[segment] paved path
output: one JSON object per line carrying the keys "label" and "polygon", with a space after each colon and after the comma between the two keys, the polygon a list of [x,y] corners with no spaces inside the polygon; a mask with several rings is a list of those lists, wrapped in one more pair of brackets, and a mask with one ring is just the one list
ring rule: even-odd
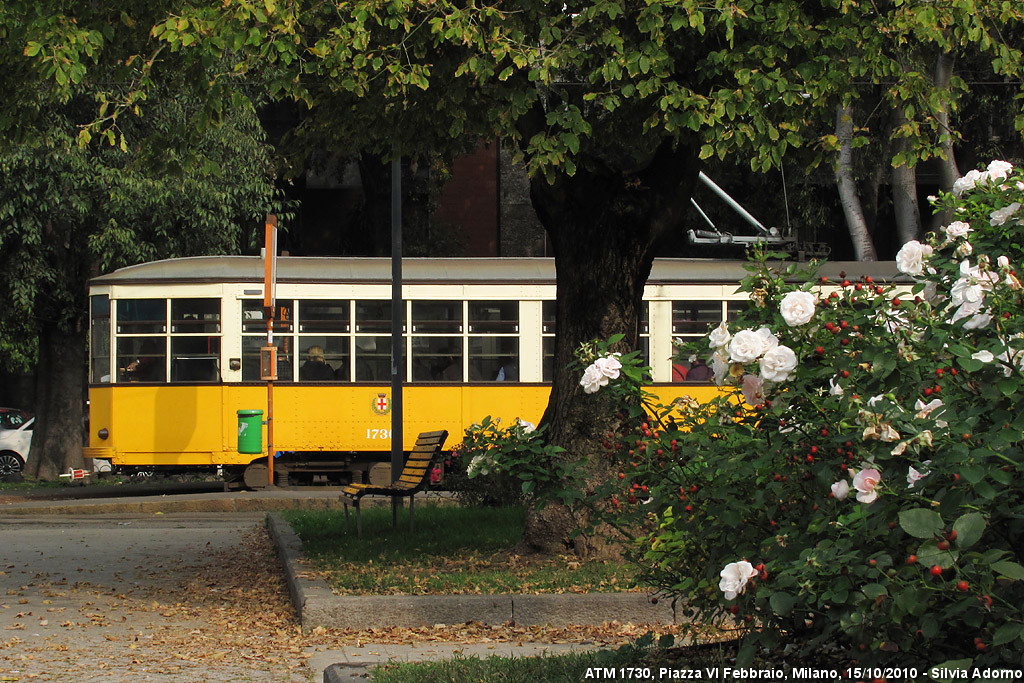
{"label": "paved path", "polygon": [[[147,681],[158,683],[212,682],[293,683],[325,680],[325,670],[333,667],[338,682],[348,673],[363,673],[367,664],[397,659],[411,661],[448,656],[455,652],[484,657],[495,654],[520,656],[624,643],[644,633],[629,624],[561,629],[466,623],[407,629],[317,629],[303,635],[289,598],[282,567],[264,527],[263,511],[237,512],[239,508],[323,507],[337,492],[273,492],[163,496],[148,502],[129,500],[43,502],[7,499],[0,507],[0,681],[80,681],[84,683]],[[356,665],[339,669],[335,663]]]}
{"label": "paved path", "polygon": [[[302,649],[295,644],[296,631],[262,526],[263,514],[221,513],[131,516],[19,517],[0,520],[0,681],[49,680],[89,682],[154,681],[161,682],[308,681],[314,678]],[[261,581],[269,585],[244,585]]]}

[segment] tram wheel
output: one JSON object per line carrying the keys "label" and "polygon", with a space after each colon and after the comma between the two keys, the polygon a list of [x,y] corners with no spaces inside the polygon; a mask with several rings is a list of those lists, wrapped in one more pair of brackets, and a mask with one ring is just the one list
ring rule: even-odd
{"label": "tram wheel", "polygon": [[254,462],[247,466],[243,474],[243,482],[249,488],[265,488],[268,484],[268,468],[265,462]]}

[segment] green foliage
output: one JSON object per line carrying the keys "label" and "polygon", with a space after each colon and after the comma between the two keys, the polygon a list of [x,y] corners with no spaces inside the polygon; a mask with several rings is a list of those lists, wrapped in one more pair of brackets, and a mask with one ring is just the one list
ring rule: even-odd
{"label": "green foliage", "polygon": [[722,324],[696,352],[711,356],[723,394],[705,404],[684,400],[673,406],[644,406],[634,380],[612,381],[607,386],[629,415],[610,452],[620,476],[591,502],[614,524],[633,533],[632,556],[652,586],[682,598],[683,609],[702,622],[726,624],[744,638],[738,663],[749,662],[759,647],[777,648],[786,641],[805,655],[833,650],[838,660],[861,664],[929,667],[960,658],[981,667],[1020,666],[1024,658],[1024,421],[1019,410],[1024,390],[1024,299],[1017,275],[1022,256],[1024,175],[996,163],[985,173],[973,172],[936,203],[960,219],[921,243],[909,242],[896,258],[904,278],[886,284],[855,276],[832,282],[760,254],[742,285],[755,304],[737,329]]}
{"label": "green foliage", "polygon": [[579,489],[576,485],[576,467],[559,457],[564,449],[547,443],[544,438],[545,427],[535,428],[532,424],[518,419],[507,427],[502,427],[499,420],[487,416],[482,421],[467,428],[463,441],[452,453],[446,483],[463,502],[474,505],[510,505],[527,502],[557,499],[568,504],[580,497]]}
{"label": "green foliage", "polygon": [[[65,330],[80,329],[88,310],[85,281],[90,276],[130,264],[174,256],[238,252],[244,225],[257,223],[273,205],[275,191],[267,147],[254,117],[238,111],[230,122],[197,138],[188,150],[169,151],[156,169],[145,158],[103,145],[79,146],[70,108],[49,112],[47,131],[20,143],[9,143],[0,148],[0,170],[6,181],[0,189],[0,256],[0,298],[7,303],[0,312],[2,358],[13,368],[26,368],[35,358],[35,336],[41,323],[54,324]],[[188,115],[188,99],[154,101],[148,119],[130,124],[131,138],[162,134],[182,124]]]}

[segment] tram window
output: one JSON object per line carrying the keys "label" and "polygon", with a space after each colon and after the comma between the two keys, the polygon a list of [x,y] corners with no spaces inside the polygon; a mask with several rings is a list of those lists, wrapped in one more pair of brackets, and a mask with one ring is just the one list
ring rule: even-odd
{"label": "tram window", "polygon": [[462,301],[413,301],[412,306],[412,329],[414,333],[461,333],[463,328],[463,322]]}
{"label": "tram window", "polygon": [[556,322],[555,320],[556,302],[553,300],[544,300],[542,304],[542,380],[546,382],[553,381],[555,339],[554,335]]}
{"label": "tram window", "polygon": [[171,382],[215,382],[220,380],[220,338],[211,336],[176,336],[171,338]]}
{"label": "tram window", "polygon": [[[253,333],[266,332],[266,319],[262,300],[242,300],[242,333]],[[274,315],[274,333],[287,333],[293,331],[294,309],[292,300],[277,300]]]}
{"label": "tram window", "polygon": [[166,337],[119,337],[117,341],[117,352],[118,382],[164,382],[166,378]]}
{"label": "tram window", "polygon": [[674,301],[672,307],[672,333],[679,335],[702,335],[707,333],[709,329],[722,321],[722,306],[720,301]]}
{"label": "tram window", "polygon": [[171,299],[171,333],[212,333],[216,334],[220,333],[220,320],[221,316],[220,299]]}
{"label": "tram window", "polygon": [[412,381],[452,381],[459,382],[463,381],[463,341],[462,337],[425,336],[412,338]]}
{"label": "tram window", "polygon": [[[301,381],[349,381],[349,336],[335,336],[301,335],[299,339],[300,358],[299,377]],[[303,306],[302,311],[307,310]]]}
{"label": "tram window", "polygon": [[553,300],[546,300],[542,302],[542,324],[543,322],[542,332],[546,334],[555,334],[555,320],[556,302]]}
{"label": "tram window", "polygon": [[513,334],[517,333],[519,328],[518,313],[520,304],[516,301],[478,302],[473,301],[468,304],[469,322],[469,333],[476,333]]}
{"label": "tram window", "polygon": [[369,382],[391,382],[391,336],[356,336],[355,341],[355,375],[356,381]]}
{"label": "tram window", "polygon": [[[355,317],[356,331],[365,333],[380,332],[390,333],[392,316],[391,309],[391,302],[384,300],[373,300],[369,301],[357,301],[355,307]],[[404,306],[403,308],[403,320],[404,318]]]}
{"label": "tram window", "polygon": [[735,321],[742,315],[751,310],[753,304],[748,300],[743,301],[731,301],[727,302],[727,320],[731,321]]}
{"label": "tram window", "polygon": [[91,322],[90,331],[90,381],[94,383],[111,383],[110,358],[110,301],[108,295],[90,297]]}
{"label": "tram window", "polygon": [[166,332],[166,299],[119,299],[117,303],[117,333],[122,334],[143,334],[162,333]]}
{"label": "tram window", "polygon": [[513,336],[497,337],[479,337],[473,336],[468,339],[469,351],[469,381],[473,382],[488,381],[519,381],[519,339]]}
{"label": "tram window", "polygon": [[350,309],[348,300],[299,300],[299,332],[346,333],[350,331]]}
{"label": "tram window", "polygon": [[[266,338],[258,336],[243,336],[242,341],[242,381],[261,381],[260,356],[260,350],[266,343]],[[275,340],[277,360],[277,373],[279,381],[292,381],[293,376],[292,363],[292,340],[289,336],[284,338]]]}

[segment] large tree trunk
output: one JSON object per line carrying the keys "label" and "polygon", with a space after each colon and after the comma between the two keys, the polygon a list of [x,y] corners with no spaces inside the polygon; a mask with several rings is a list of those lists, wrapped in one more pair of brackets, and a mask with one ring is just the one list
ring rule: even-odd
{"label": "large tree trunk", "polygon": [[856,182],[854,177],[852,144],[853,136],[853,114],[852,105],[839,105],[837,109],[836,132],[840,146],[840,150],[836,170],[836,178],[842,206],[853,245],[856,259],[860,261],[872,261],[877,260],[876,252],[858,195]]}
{"label": "large tree trunk", "polygon": [[[596,484],[609,471],[602,459],[601,437],[615,426],[615,411],[603,394],[584,395],[579,384],[580,374],[567,369],[581,343],[623,333],[622,351],[638,348],[640,311],[644,286],[651,269],[656,243],[671,231],[679,229],[700,168],[694,148],[674,149],[666,140],[644,167],[627,172],[599,163],[582,163],[574,177],[559,176],[552,185],[540,177],[531,180],[531,197],[535,208],[552,241],[557,271],[555,370],[552,394],[542,421],[549,425],[548,441],[566,449],[565,458],[584,463],[591,484]],[[598,539],[570,536],[585,520],[573,517],[565,507],[551,505],[529,512],[523,543],[531,550],[543,552],[573,552],[582,556],[592,555],[601,547]]]}
{"label": "large tree trunk", "polygon": [[[938,100],[939,105],[935,113],[936,120],[940,130],[940,147],[945,158],[936,158],[939,167],[940,189],[946,192],[951,192],[955,181],[961,176],[956,161],[954,150],[954,133],[950,126],[949,117],[950,100],[948,94],[944,97],[940,96]],[[949,53],[944,52],[939,55],[936,63],[935,76],[935,85],[948,93],[950,87],[954,66],[954,57]],[[951,221],[953,217],[948,210],[933,213],[931,226],[933,230]]]}
{"label": "large tree trunk", "polygon": [[[896,227],[898,240],[900,244],[917,239],[920,233],[921,226],[920,211],[917,195],[916,170],[905,162],[897,166],[892,167],[891,180]],[[904,110],[898,105],[893,111],[893,121],[895,130],[908,122]],[[897,150],[905,154],[910,152],[906,139],[900,138],[897,143]]]}
{"label": "large tree trunk", "polygon": [[25,472],[34,477],[50,480],[71,468],[81,468],[83,463],[83,400],[86,371],[86,337],[81,329],[65,333],[57,323],[44,323],[40,329],[36,395],[36,420],[30,457]]}

